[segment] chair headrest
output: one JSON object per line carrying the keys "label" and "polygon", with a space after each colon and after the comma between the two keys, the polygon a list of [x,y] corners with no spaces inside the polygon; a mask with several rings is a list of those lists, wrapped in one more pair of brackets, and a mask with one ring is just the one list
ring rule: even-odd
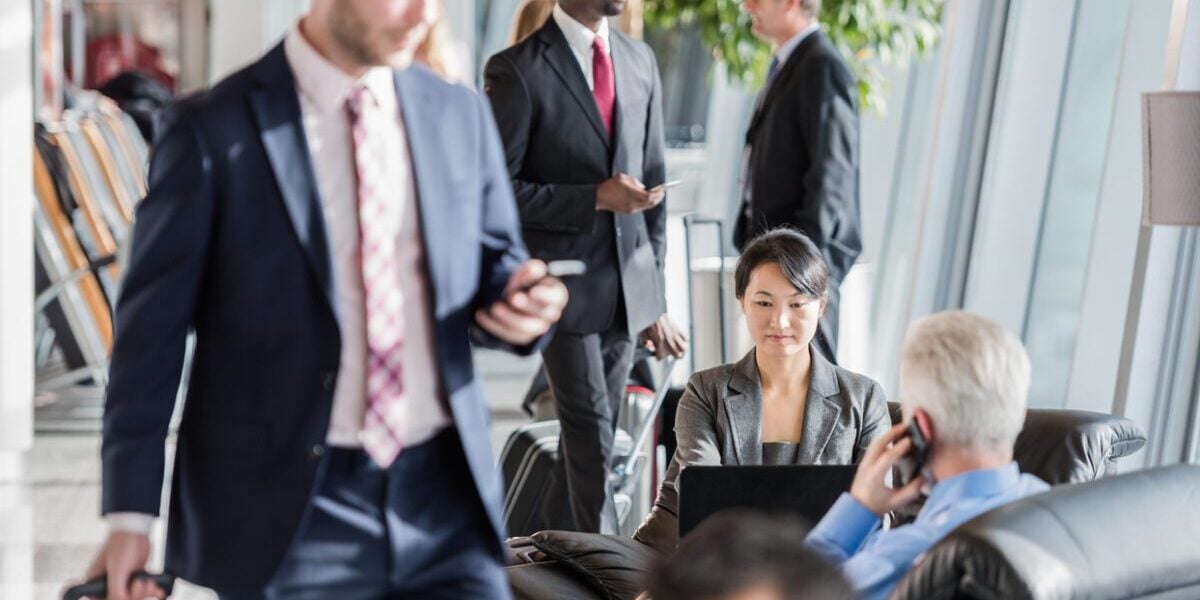
{"label": "chair headrest", "polygon": [[[1116,459],[1135,453],[1146,444],[1146,434],[1141,427],[1127,418],[1107,414],[1076,410],[1028,409],[1025,424],[1014,445],[1014,457],[1022,472],[1032,474],[1053,485],[1088,481],[1117,472]],[[889,410],[893,423],[901,422],[900,404],[889,402]]]}

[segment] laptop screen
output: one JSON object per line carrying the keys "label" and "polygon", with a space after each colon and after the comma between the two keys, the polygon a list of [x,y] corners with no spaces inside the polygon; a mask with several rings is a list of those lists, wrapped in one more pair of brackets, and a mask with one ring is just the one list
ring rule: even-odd
{"label": "laptop screen", "polygon": [[689,466],[681,472],[679,490],[679,534],[681,538],[710,516],[725,509],[742,508],[771,513],[782,513],[797,516],[814,525],[836,501],[841,494],[849,490],[856,470],[855,465],[779,465],[775,466]]}

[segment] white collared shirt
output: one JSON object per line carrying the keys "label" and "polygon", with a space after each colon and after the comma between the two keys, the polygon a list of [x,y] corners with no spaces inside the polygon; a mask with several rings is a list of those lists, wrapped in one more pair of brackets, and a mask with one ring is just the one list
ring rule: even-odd
{"label": "white collared shirt", "polygon": [[562,31],[581,69],[590,90],[594,90],[593,61],[593,47],[594,39],[598,36],[602,39],[607,54],[611,57],[611,49],[608,18],[601,19],[600,24],[595,32],[577,21],[565,12],[557,2],[552,11],[553,19]]}
{"label": "white collared shirt", "polygon": [[323,212],[330,253],[341,335],[341,354],[327,441],[331,446],[361,447],[358,438],[366,408],[366,349],[365,306],[361,264],[356,173],[349,118],[345,105],[347,94],[359,83],[365,86],[374,102],[365,102],[363,118],[372,124],[367,142],[376,146],[369,154],[385,161],[378,169],[403,206],[396,233],[396,260],[404,300],[402,309],[405,328],[402,363],[407,414],[399,437],[404,446],[413,446],[427,440],[451,422],[442,399],[439,378],[433,361],[436,357],[423,263],[423,245],[418,221],[417,200],[403,121],[400,115],[393,71],[387,67],[374,67],[357,80],[322,57],[303,36],[297,24],[287,33],[283,49],[295,78],[305,133]]}
{"label": "white collared shirt", "polygon": [[815,20],[810,25],[796,34],[777,49],[773,56],[778,60],[780,68],[785,64],[790,56],[801,43],[810,35],[820,29],[819,21]]}

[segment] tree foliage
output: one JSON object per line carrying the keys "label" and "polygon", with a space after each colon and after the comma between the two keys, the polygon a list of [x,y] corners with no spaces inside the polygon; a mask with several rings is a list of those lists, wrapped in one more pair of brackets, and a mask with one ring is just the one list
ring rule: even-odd
{"label": "tree foliage", "polygon": [[[860,107],[883,113],[886,83],[879,68],[880,64],[905,66],[915,57],[926,55],[939,42],[941,35],[941,17],[944,0],[823,0],[820,17],[822,29],[843,55],[858,80]],[[696,25],[705,44],[711,48],[715,62],[723,63],[732,79],[756,86],[761,84],[771,53],[769,45],[751,34],[751,16],[742,10],[743,0],[644,0],[645,21],[649,26],[668,29],[683,23]]]}

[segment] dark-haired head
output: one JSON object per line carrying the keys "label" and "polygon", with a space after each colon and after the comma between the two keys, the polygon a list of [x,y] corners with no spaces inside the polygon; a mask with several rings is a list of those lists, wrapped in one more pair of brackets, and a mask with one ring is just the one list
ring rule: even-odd
{"label": "dark-haired head", "polygon": [[735,289],[738,300],[744,298],[752,274],[756,268],[768,263],[775,263],[798,292],[811,299],[825,300],[827,296],[827,269],[824,260],[816,246],[806,235],[790,228],[777,228],[766,232],[755,238],[746,246],[737,264],[735,275]]}
{"label": "dark-haired head", "polygon": [[805,544],[806,527],[796,519],[731,509],[708,519],[682,540],[676,553],[661,560],[652,573],[648,588],[649,596],[655,600],[730,600],[749,597],[777,600],[848,600],[856,597],[849,585],[838,570]]}
{"label": "dark-haired head", "polygon": [[793,356],[807,349],[814,336],[827,299],[827,272],[825,262],[814,244],[805,235],[790,229],[773,229],[752,240],[744,249],[735,271],[735,291],[746,318],[746,325],[760,355]]}

